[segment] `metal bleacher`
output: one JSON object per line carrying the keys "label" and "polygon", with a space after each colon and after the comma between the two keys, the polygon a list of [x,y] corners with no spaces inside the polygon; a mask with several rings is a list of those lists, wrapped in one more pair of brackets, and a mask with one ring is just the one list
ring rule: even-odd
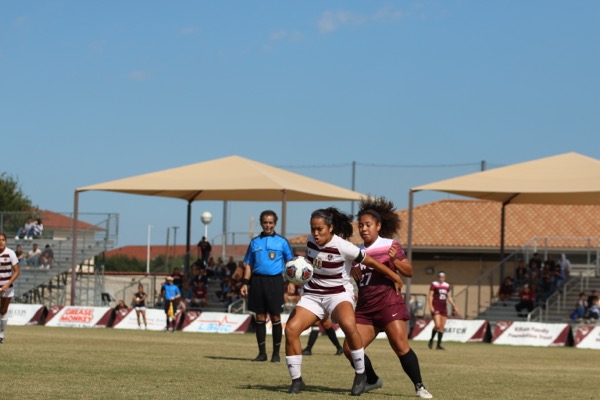
{"label": "metal bleacher", "polygon": [[[37,243],[42,252],[46,245],[50,245],[54,252],[54,261],[50,269],[42,269],[38,266],[29,265],[24,261],[20,267],[21,276],[14,282],[15,292],[15,302],[51,305],[64,305],[69,303],[71,294],[67,288],[71,272],[72,245],[73,241],[69,239],[53,239],[37,238],[31,241],[19,240],[10,237],[7,244],[9,248],[15,249],[20,243],[24,252],[28,252],[33,243]],[[107,249],[112,244],[102,241],[78,240],[77,255],[78,274],[79,278],[94,278],[94,269],[90,265],[94,257]],[[90,297],[89,293],[84,293],[81,289],[76,292],[76,304],[91,303],[85,300]],[[90,285],[80,285],[88,290]],[[96,291],[95,282],[92,289]]]}

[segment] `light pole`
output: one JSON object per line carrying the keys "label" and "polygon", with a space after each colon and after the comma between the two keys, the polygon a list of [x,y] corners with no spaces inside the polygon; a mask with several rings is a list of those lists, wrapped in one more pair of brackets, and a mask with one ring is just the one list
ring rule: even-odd
{"label": "light pole", "polygon": [[201,221],[204,225],[205,229],[204,233],[204,237],[208,240],[208,224],[210,224],[212,220],[212,215],[210,212],[206,211],[202,213],[200,217]]}

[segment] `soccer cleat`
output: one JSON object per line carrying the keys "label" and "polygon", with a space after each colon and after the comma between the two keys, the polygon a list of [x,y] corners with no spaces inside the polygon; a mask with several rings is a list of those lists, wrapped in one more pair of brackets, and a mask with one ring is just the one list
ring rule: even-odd
{"label": "soccer cleat", "polygon": [[436,350],[445,350],[445,348],[440,345],[439,344],[436,348]]}
{"label": "soccer cleat", "polygon": [[4,337],[0,337],[0,344],[3,344],[5,339]]}
{"label": "soccer cleat", "polygon": [[420,398],[429,399],[433,398],[433,396],[426,390],[424,386],[421,386],[416,389],[416,397]]}
{"label": "soccer cleat", "polygon": [[364,393],[383,387],[383,380],[380,378],[378,378],[376,382],[372,384],[366,383]]}
{"label": "soccer cleat", "polygon": [[351,395],[354,396],[359,396],[363,393],[365,392],[366,384],[366,373],[364,372],[362,373],[355,373],[355,377],[353,383],[351,391]]}
{"label": "soccer cleat", "polygon": [[278,354],[273,354],[272,353],[271,362],[275,363],[279,363],[280,361],[280,355]]}
{"label": "soccer cleat", "polygon": [[311,350],[307,348],[303,350],[302,351],[302,355],[311,356],[312,354]]}
{"label": "soccer cleat", "polygon": [[293,394],[297,394],[301,392],[301,391],[305,389],[305,385],[301,377],[299,378],[293,379],[289,389],[287,393]]}
{"label": "soccer cleat", "polygon": [[428,348],[431,349],[433,348],[433,342],[431,339],[428,343]]}
{"label": "soccer cleat", "polygon": [[262,362],[267,361],[268,358],[266,354],[260,354],[252,361],[258,362]]}
{"label": "soccer cleat", "polygon": [[336,351],[335,355],[339,355],[338,356],[343,354],[344,352],[342,347],[338,347]]}

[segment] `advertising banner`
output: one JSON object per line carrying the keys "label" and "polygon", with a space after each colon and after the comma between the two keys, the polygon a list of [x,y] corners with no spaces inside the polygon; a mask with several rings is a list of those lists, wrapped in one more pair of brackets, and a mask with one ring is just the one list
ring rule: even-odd
{"label": "advertising banner", "polygon": [[45,326],[56,327],[76,327],[81,328],[90,327],[94,327],[98,321],[103,318],[106,314],[111,312],[111,308],[107,307],[89,307],[67,306],[62,308],[48,320],[46,322]]}
{"label": "advertising banner", "polygon": [[[485,320],[475,320],[449,319],[446,322],[443,340],[466,343],[467,342],[484,342],[489,323]],[[433,320],[418,319],[416,322],[412,332],[412,340],[423,341],[429,341],[431,337],[431,333],[434,326]]]}
{"label": "advertising banner", "polygon": [[44,311],[44,305],[24,304],[10,304],[8,311],[8,320],[9,325],[34,325],[38,324],[42,315]]}
{"label": "advertising banner", "polygon": [[[245,333],[248,329],[251,319],[250,315],[244,314],[232,314],[217,312],[201,312],[191,321],[186,321],[187,325],[183,327],[183,332],[200,332],[223,333]],[[190,319],[194,317],[194,315],[190,314]]]}
{"label": "advertising banner", "polygon": [[[146,309],[147,328],[148,330],[161,331],[166,329],[166,315],[163,309]],[[144,329],[143,319],[140,316],[141,324],[141,328],[137,323],[137,318],[135,310],[131,310],[124,316],[117,321],[116,319],[113,325],[113,329]]]}
{"label": "advertising banner", "polygon": [[566,346],[570,329],[569,324],[558,323],[554,324],[546,323],[511,321],[498,321],[495,327],[492,340],[493,344],[500,344],[522,346],[535,346],[539,347],[556,346]]}
{"label": "advertising banner", "polygon": [[600,350],[600,326],[580,325],[575,330],[574,334],[575,338],[574,345],[576,348],[585,349],[593,349]]}

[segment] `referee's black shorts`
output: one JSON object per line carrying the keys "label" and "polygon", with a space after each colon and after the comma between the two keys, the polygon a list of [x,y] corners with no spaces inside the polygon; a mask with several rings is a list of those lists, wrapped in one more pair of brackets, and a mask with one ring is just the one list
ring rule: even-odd
{"label": "referee's black shorts", "polygon": [[281,315],[284,305],[284,281],[282,275],[269,276],[265,275],[252,274],[250,281],[248,297],[248,306],[249,310],[257,314],[262,314]]}

